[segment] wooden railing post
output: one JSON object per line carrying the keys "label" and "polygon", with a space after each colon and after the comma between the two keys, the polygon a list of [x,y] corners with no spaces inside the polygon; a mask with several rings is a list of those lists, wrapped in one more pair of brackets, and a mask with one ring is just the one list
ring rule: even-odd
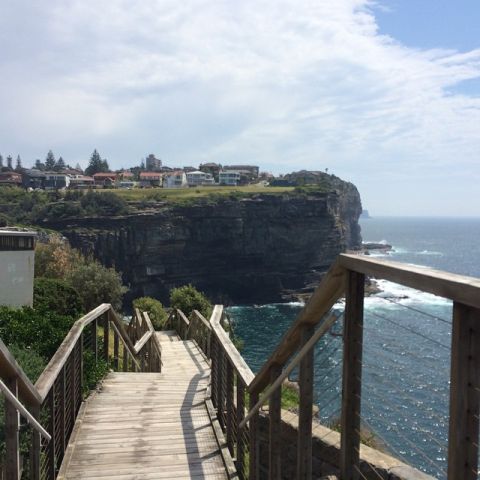
{"label": "wooden railing post", "polygon": [[107,362],[108,362],[109,358],[109,320],[108,313],[107,313],[105,314],[104,315],[104,336],[103,341],[104,353],[104,357]]}
{"label": "wooden railing post", "polygon": [[83,400],[83,354],[84,336],[83,331],[80,336],[78,348],[79,364],[79,386],[78,391],[79,389],[78,397],[79,395],[78,402],[78,407],[80,406]]}
{"label": "wooden railing post", "polygon": [[225,358],[226,364],[226,425],[227,441],[227,445],[232,456],[234,455],[234,432],[233,427],[235,419],[234,400],[233,402],[234,390],[234,381],[233,368],[230,362],[227,358]]}
{"label": "wooden railing post", "polygon": [[352,271],[347,271],[346,302],[344,318],[343,347],[343,370],[341,432],[341,443],[340,468],[342,480],[350,480],[357,479],[359,475],[360,423],[362,358],[364,293],[365,275]]}
{"label": "wooden railing post", "polygon": [[[250,440],[249,451],[250,455],[249,462],[249,480],[257,480],[260,478],[259,475],[259,414],[258,412],[253,415],[250,421],[249,426]],[[249,407],[250,411],[257,403],[259,399],[258,393],[250,393]]]}
{"label": "wooden railing post", "polygon": [[66,416],[65,412],[66,408],[66,382],[65,367],[63,367],[60,376],[60,381],[59,390],[60,388],[59,397],[59,402],[60,432],[61,452],[63,457],[66,447]]}
{"label": "wooden railing post", "polygon": [[[297,480],[310,480],[312,477],[312,421],[314,362],[314,348],[313,346],[300,362],[299,371],[299,421],[297,451]],[[307,325],[302,328],[300,348],[306,344],[313,334],[314,330],[313,326]]]}
{"label": "wooden railing post", "polygon": [[223,364],[224,360],[223,355],[223,351],[219,344],[216,352],[217,358],[217,389],[216,393],[217,403],[217,415],[222,431],[225,427],[224,420],[224,402],[225,398],[223,388],[224,381],[223,368],[224,370]]}
{"label": "wooden railing post", "polygon": [[[41,436],[39,432],[32,428],[32,437],[30,451],[30,470],[31,480],[40,480],[40,465],[41,443]],[[38,421],[40,421],[40,406],[34,405],[36,406],[31,407],[31,412],[34,417]]]}
{"label": "wooden railing post", "polygon": [[236,406],[237,437],[236,467],[239,474],[241,480],[245,480],[244,473],[245,452],[244,437],[244,433],[245,429],[239,427],[239,426],[245,415],[245,386],[242,380],[237,375]]}
{"label": "wooden railing post", "polygon": [[213,406],[217,409],[217,390],[218,376],[217,357],[216,355],[218,347],[218,341],[212,337],[211,362],[211,398]]}
{"label": "wooden railing post", "polygon": [[92,321],[91,325],[92,347],[94,355],[96,365],[98,362],[98,337],[97,330],[98,324],[97,319],[96,319]]}
{"label": "wooden railing post", "polygon": [[119,363],[119,337],[116,330],[114,330],[114,366],[114,370],[117,371],[118,371]]}
{"label": "wooden railing post", "polygon": [[[20,447],[19,442],[19,414],[14,405],[6,399],[4,401],[5,426],[6,470],[6,478],[9,479],[16,480],[20,478],[20,462],[19,451]],[[18,379],[14,377],[5,382],[7,386],[14,396],[18,398]]]}
{"label": "wooden railing post", "polygon": [[[55,424],[55,417],[56,413],[55,402],[55,384],[54,382],[48,395],[47,401],[49,418],[49,424],[48,433],[52,436],[48,446],[48,472],[47,476],[48,480],[54,480],[56,477],[56,464],[55,453],[56,447]],[[76,420],[74,415],[72,421]],[[74,396],[72,393],[72,399]]]}
{"label": "wooden railing post", "polygon": [[[269,480],[281,480],[281,394],[282,387],[280,385],[271,396],[269,400]],[[282,374],[282,367],[278,365],[273,365],[270,370],[271,384]]]}
{"label": "wooden railing post", "polygon": [[450,407],[448,466],[448,480],[477,480],[478,458],[479,421],[480,384],[480,310],[454,302],[453,314],[451,360]]}

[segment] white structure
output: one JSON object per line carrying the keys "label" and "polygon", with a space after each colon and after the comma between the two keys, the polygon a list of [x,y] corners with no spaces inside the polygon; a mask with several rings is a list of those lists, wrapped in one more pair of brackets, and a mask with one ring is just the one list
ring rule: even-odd
{"label": "white structure", "polygon": [[237,186],[240,182],[241,174],[237,171],[221,171],[219,174],[219,185]]}
{"label": "white structure", "polygon": [[0,230],[0,305],[5,305],[13,307],[33,306],[34,257],[34,252],[36,232],[28,232],[5,230]]}
{"label": "white structure", "polygon": [[164,179],[164,185],[163,183],[164,188],[182,188],[188,186],[187,179],[185,172],[180,170],[169,172],[169,173],[165,174]]}
{"label": "white structure", "polygon": [[55,189],[55,190],[68,188],[70,184],[70,176],[66,174],[62,173],[52,172],[44,172],[45,178],[45,189]]}
{"label": "white structure", "polygon": [[214,179],[212,174],[199,171],[194,171],[186,173],[187,181],[189,186],[210,185],[214,185]]}

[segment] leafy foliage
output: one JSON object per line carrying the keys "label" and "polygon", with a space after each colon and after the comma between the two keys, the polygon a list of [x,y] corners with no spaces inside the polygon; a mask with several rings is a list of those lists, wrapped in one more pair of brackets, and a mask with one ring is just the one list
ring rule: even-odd
{"label": "leafy foliage", "polygon": [[141,297],[133,300],[133,307],[138,309],[142,312],[147,312],[151,321],[152,321],[153,327],[157,330],[161,330],[164,326],[167,320],[167,314],[162,305],[160,301],[150,297]]}
{"label": "leafy foliage", "polygon": [[193,310],[197,310],[207,319],[210,317],[213,309],[212,305],[208,299],[203,293],[199,292],[196,288],[189,284],[184,286],[172,289],[170,293],[170,306],[173,308],[177,308],[183,311],[188,316]]}
{"label": "leafy foliage", "polygon": [[118,215],[127,212],[127,202],[122,198],[111,192],[98,193],[90,191],[81,197],[80,203],[85,212],[89,214],[102,215]]}
{"label": "leafy foliage", "polygon": [[111,303],[114,309],[120,310],[122,305],[122,298],[127,289],[122,284],[121,275],[112,268],[106,268],[96,261],[91,260],[87,263],[80,265],[74,269],[67,275],[66,280],[77,289],[82,299],[85,312],[89,311],[96,307],[102,303]]}
{"label": "leafy foliage", "polygon": [[35,277],[42,277],[64,279],[71,273],[73,269],[84,263],[86,261],[79,251],[71,248],[69,244],[60,238],[60,236],[51,236],[48,243],[37,243],[35,251]]}
{"label": "leafy foliage", "polygon": [[33,304],[36,311],[51,311],[63,315],[71,316],[75,318],[80,316],[83,309],[83,302],[77,290],[63,280],[47,278],[36,278],[34,282]]}
{"label": "leafy foliage", "polygon": [[21,309],[14,309],[0,305],[0,337],[7,345],[12,344],[16,344],[27,349],[34,349],[41,357],[50,358],[55,352],[74,322],[73,318],[50,311],[37,311],[29,307],[25,307]]}

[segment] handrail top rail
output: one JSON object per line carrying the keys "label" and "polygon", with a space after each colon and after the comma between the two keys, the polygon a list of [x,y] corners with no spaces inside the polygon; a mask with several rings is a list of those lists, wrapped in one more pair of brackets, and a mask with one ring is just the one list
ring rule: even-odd
{"label": "handrail top rail", "polygon": [[210,330],[212,329],[212,326],[210,324],[201,313],[197,310],[193,310],[191,315],[201,321],[201,322],[204,326]]}
{"label": "handrail top rail", "polygon": [[36,388],[25,373],[22,368],[17,362],[3,341],[0,338],[0,378],[6,379],[14,377],[18,378],[18,386],[19,396],[26,404],[39,406],[41,403],[41,398]]}
{"label": "handrail top rail", "polygon": [[476,308],[480,308],[480,279],[448,272],[427,267],[412,265],[388,260],[374,259],[359,255],[351,254],[339,254],[338,261],[343,268],[374,277],[383,279],[445,298]]}
{"label": "handrail top rail", "polygon": [[223,314],[223,305],[215,305],[210,320],[210,325],[227,357],[229,359],[238,375],[241,377],[243,383],[248,387],[256,376],[253,373],[241,354],[240,354],[228,335],[221,325],[221,321]]}
{"label": "handrail top rail", "polygon": [[185,314],[184,315],[183,311],[177,308],[177,309],[174,310],[175,314],[179,315],[184,323],[188,326],[190,322],[189,321]]}
{"label": "handrail top rail", "polygon": [[50,360],[35,384],[37,390],[42,404],[45,399],[53,384],[67,360],[84,328],[96,319],[111,309],[111,304],[105,303],[100,305],[79,319],[74,323],[59,347]]}
{"label": "handrail top rail", "polygon": [[347,271],[352,271],[394,282],[412,288],[423,291],[473,307],[480,308],[480,279],[451,273],[426,267],[416,266],[398,262],[369,258],[365,256],[350,254],[340,254],[319,285],[295,321],[284,335],[277,348],[265,363],[252,382],[249,389],[250,393],[262,391],[270,382],[269,370],[274,365],[284,365],[295,352],[298,347],[300,338],[300,327],[305,324],[316,324],[341,296],[344,292],[345,280]]}
{"label": "handrail top rail", "polygon": [[338,258],[325,275],[306,304],[280,341],[275,350],[264,364],[251,383],[248,389],[250,393],[261,392],[270,382],[270,370],[272,366],[277,365],[283,366],[296,351],[300,343],[300,338],[301,328],[305,325],[314,325],[320,322],[323,317],[344,294],[345,288],[346,270],[340,265]]}

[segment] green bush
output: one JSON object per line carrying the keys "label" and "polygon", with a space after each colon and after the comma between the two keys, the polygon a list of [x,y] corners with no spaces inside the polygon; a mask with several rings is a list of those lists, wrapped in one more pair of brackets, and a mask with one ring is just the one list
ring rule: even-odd
{"label": "green bush", "polygon": [[208,299],[203,293],[199,292],[196,288],[189,284],[184,286],[172,289],[170,293],[170,306],[173,308],[177,308],[183,311],[188,316],[193,310],[197,310],[208,320],[210,317],[213,309],[212,305]]}
{"label": "green bush", "polygon": [[83,302],[77,290],[62,280],[46,278],[35,278],[34,282],[33,303],[34,309],[38,311],[50,311],[62,315],[70,316],[75,318],[80,317],[83,309]]}
{"label": "green bush", "polygon": [[41,356],[49,359],[55,352],[68,332],[74,322],[73,318],[68,316],[62,315],[49,311],[37,311],[29,307],[25,307],[21,309],[15,309],[8,307],[0,306],[0,337],[6,345],[15,344],[23,348],[35,350]]}
{"label": "green bush", "polygon": [[67,276],[66,281],[74,286],[82,298],[84,309],[87,312],[95,308],[102,303],[110,303],[116,311],[120,310],[122,305],[122,298],[127,289],[122,285],[122,281],[120,273],[116,272],[114,268],[106,268],[96,261],[90,261],[89,263],[81,265],[71,271]]}
{"label": "green bush", "polygon": [[90,191],[82,197],[80,201],[81,206],[87,213],[97,215],[118,215],[127,212],[127,202],[120,196],[112,192],[97,193],[92,191]]}
{"label": "green bush", "polygon": [[133,300],[133,307],[138,309],[142,312],[147,312],[154,328],[157,330],[161,330],[164,326],[167,320],[167,314],[162,305],[160,301],[150,297],[141,297]]}

